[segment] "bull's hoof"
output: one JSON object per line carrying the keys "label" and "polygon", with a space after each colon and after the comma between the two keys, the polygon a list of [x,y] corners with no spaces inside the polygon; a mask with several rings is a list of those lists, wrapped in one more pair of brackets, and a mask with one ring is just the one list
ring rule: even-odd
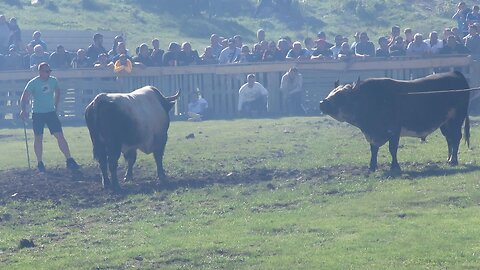
{"label": "bull's hoof", "polygon": [[129,182],[133,181],[133,176],[129,175],[125,175],[124,180],[125,182]]}
{"label": "bull's hoof", "polygon": [[105,190],[109,189],[111,185],[111,181],[108,179],[102,179],[102,183],[103,187]]}
{"label": "bull's hoof", "polygon": [[400,167],[391,167],[390,172],[391,175],[396,176],[401,175],[401,171],[402,172]]}
{"label": "bull's hoof", "polygon": [[457,166],[459,164],[458,161],[459,160],[449,160],[447,163],[452,166]]}

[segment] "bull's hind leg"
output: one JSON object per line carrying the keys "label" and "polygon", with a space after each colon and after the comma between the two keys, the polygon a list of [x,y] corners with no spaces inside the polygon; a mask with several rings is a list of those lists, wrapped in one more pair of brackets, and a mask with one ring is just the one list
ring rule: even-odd
{"label": "bull's hind leg", "polygon": [[447,162],[451,165],[458,165],[458,151],[460,142],[462,137],[461,128],[462,125],[460,121],[460,124],[450,121],[440,127],[442,133],[446,139],[448,147],[448,158]]}
{"label": "bull's hind leg", "polygon": [[124,179],[126,181],[132,181],[133,179],[133,166],[136,161],[137,155],[137,151],[135,150],[130,150],[125,153],[124,152],[124,157],[127,162],[127,168]]}
{"label": "bull's hind leg", "polygon": [[373,172],[376,171],[377,167],[377,159],[379,148],[378,146],[371,144],[370,143],[371,157],[369,168],[369,170]]}
{"label": "bull's hind leg", "polygon": [[121,146],[119,145],[112,145],[107,148],[108,155],[108,164],[111,176],[111,181],[112,185],[111,186],[113,190],[119,190],[120,188],[118,181],[117,171],[118,165],[118,160],[121,154]]}
{"label": "bull's hind leg", "polygon": [[392,135],[392,136],[389,141],[389,151],[391,155],[392,160],[391,165],[390,171],[392,172],[399,173],[401,172],[401,169],[397,159],[397,154],[400,137],[399,134],[397,135]]}
{"label": "bull's hind leg", "polygon": [[107,160],[107,155],[105,151],[102,151],[102,153],[98,155],[98,160],[99,164],[102,174],[102,184],[104,189],[110,188],[111,182],[108,175]]}
{"label": "bull's hind leg", "polygon": [[167,136],[165,133],[165,135],[158,139],[156,148],[154,151],[154,155],[157,168],[157,175],[158,179],[163,181],[167,180],[167,177],[164,170],[163,165],[163,160],[164,152],[167,140]]}

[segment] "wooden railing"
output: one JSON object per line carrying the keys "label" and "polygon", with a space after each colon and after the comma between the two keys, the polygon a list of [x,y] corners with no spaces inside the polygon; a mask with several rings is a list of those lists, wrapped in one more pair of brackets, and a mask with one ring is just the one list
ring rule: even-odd
{"label": "wooden railing", "polygon": [[[175,108],[173,115],[178,116],[185,112],[190,96],[198,87],[209,104],[211,118],[233,118],[237,116],[238,89],[246,80],[246,74],[255,73],[258,81],[264,85],[269,91],[269,112],[273,117],[283,113],[282,97],[279,89],[282,75],[292,66],[296,66],[303,75],[306,94],[305,106],[309,114],[318,114],[318,103],[332,89],[334,81],[338,79],[345,83],[355,81],[359,76],[362,80],[371,77],[387,77],[406,80],[430,74],[435,70],[448,70],[457,69],[463,72],[468,79],[472,87],[480,86],[479,65],[468,56],[462,56],[411,59],[405,58],[385,59],[373,59],[351,62],[325,61],[285,62],[225,65],[211,65],[178,67],[138,68],[128,75],[119,75],[110,70],[78,69],[72,70],[54,70],[52,75],[58,77],[63,93],[63,97],[60,108],[60,113],[65,120],[83,121],[83,114],[86,106],[99,92],[128,92],[145,85],[152,85],[157,87],[166,95],[173,95],[178,89],[182,89],[182,94]],[[3,121],[15,119],[19,112],[18,101],[25,85],[38,72],[28,71],[0,72],[0,116]]]}

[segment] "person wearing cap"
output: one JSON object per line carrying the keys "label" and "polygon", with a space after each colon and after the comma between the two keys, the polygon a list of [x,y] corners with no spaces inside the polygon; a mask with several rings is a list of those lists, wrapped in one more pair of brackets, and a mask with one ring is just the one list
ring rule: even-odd
{"label": "person wearing cap", "polygon": [[107,54],[108,53],[106,49],[104,48],[103,44],[103,40],[104,38],[102,34],[98,33],[95,33],[93,37],[93,42],[87,49],[86,54],[89,59],[91,59],[91,61],[95,61],[98,57],[99,54],[103,53]]}
{"label": "person wearing cap", "polygon": [[250,117],[260,116],[266,113],[267,109],[268,91],[258,82],[256,82],[256,78],[254,74],[248,74],[247,77],[247,83],[246,83],[240,87],[239,91],[238,110],[243,116]]}
{"label": "person wearing cap", "polygon": [[354,52],[356,56],[361,57],[371,57],[375,56],[375,48],[374,44],[370,41],[366,32],[361,32],[360,35],[359,42],[355,45],[355,49]]}
{"label": "person wearing cap", "polygon": [[282,76],[280,88],[282,92],[283,96],[283,102],[285,110],[288,115],[301,115],[305,113],[302,107],[302,100],[304,93],[303,88],[303,77],[296,67],[292,67]]}
{"label": "person wearing cap", "polygon": [[43,162],[43,136],[45,124],[49,129],[51,134],[56,138],[59,148],[66,159],[66,168],[74,170],[79,169],[79,166],[71,155],[68,144],[63,134],[62,127],[57,114],[58,106],[61,99],[61,92],[56,77],[51,76],[51,70],[48,63],[43,62],[38,65],[38,71],[39,75],[29,81],[26,86],[22,94],[20,101],[21,111],[20,116],[23,120],[28,119],[29,114],[26,110],[26,106],[31,96],[33,100],[32,107],[32,116],[34,136],[34,150],[38,163],[37,167],[40,172],[45,172],[45,166]]}
{"label": "person wearing cap", "polygon": [[234,38],[230,38],[229,40],[228,38],[228,46],[224,49],[222,50],[218,59],[219,60],[219,64],[231,64],[235,62],[235,61],[239,56],[241,52],[241,48],[236,47]]}
{"label": "person wearing cap", "polygon": [[324,59],[330,59],[333,57],[333,53],[332,52],[328,46],[326,41],[323,39],[317,39],[316,42],[315,40],[316,46],[312,53],[311,58],[311,59],[315,59],[319,60]]}
{"label": "person wearing cap", "polygon": [[310,59],[311,56],[308,50],[304,48],[302,48],[302,44],[298,41],[293,42],[293,46],[288,52],[286,56],[286,60],[303,60]]}

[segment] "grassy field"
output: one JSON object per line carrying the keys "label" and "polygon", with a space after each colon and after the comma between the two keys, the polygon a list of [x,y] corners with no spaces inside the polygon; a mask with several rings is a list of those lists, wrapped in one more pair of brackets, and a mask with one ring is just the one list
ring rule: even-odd
{"label": "grassy field", "polygon": [[[480,180],[478,125],[473,121],[471,150],[461,145],[459,167],[450,167],[445,164],[447,154],[446,143],[439,132],[432,134],[425,145],[418,139],[402,138],[398,157],[404,172],[399,177],[388,174],[390,158],[385,146],[379,153],[380,170],[368,175],[369,148],[359,130],[326,117],[310,117],[227,121],[185,122],[172,122],[165,158],[165,166],[171,182],[165,186],[155,183],[153,157],[141,154],[137,162],[135,182],[121,183],[125,191],[121,196],[102,192],[99,172],[91,157],[91,148],[86,127],[69,127],[64,130],[74,155],[83,166],[81,177],[70,176],[64,168],[63,159],[51,137],[46,137],[45,162],[50,172],[43,176],[27,169],[23,130],[18,128],[0,130],[0,143],[3,154],[0,158],[0,269],[215,269],[477,269],[480,264],[480,231],[479,226]],[[32,248],[19,248],[20,239],[31,239],[36,245]],[[185,139],[190,132],[195,135],[194,139]]]}

